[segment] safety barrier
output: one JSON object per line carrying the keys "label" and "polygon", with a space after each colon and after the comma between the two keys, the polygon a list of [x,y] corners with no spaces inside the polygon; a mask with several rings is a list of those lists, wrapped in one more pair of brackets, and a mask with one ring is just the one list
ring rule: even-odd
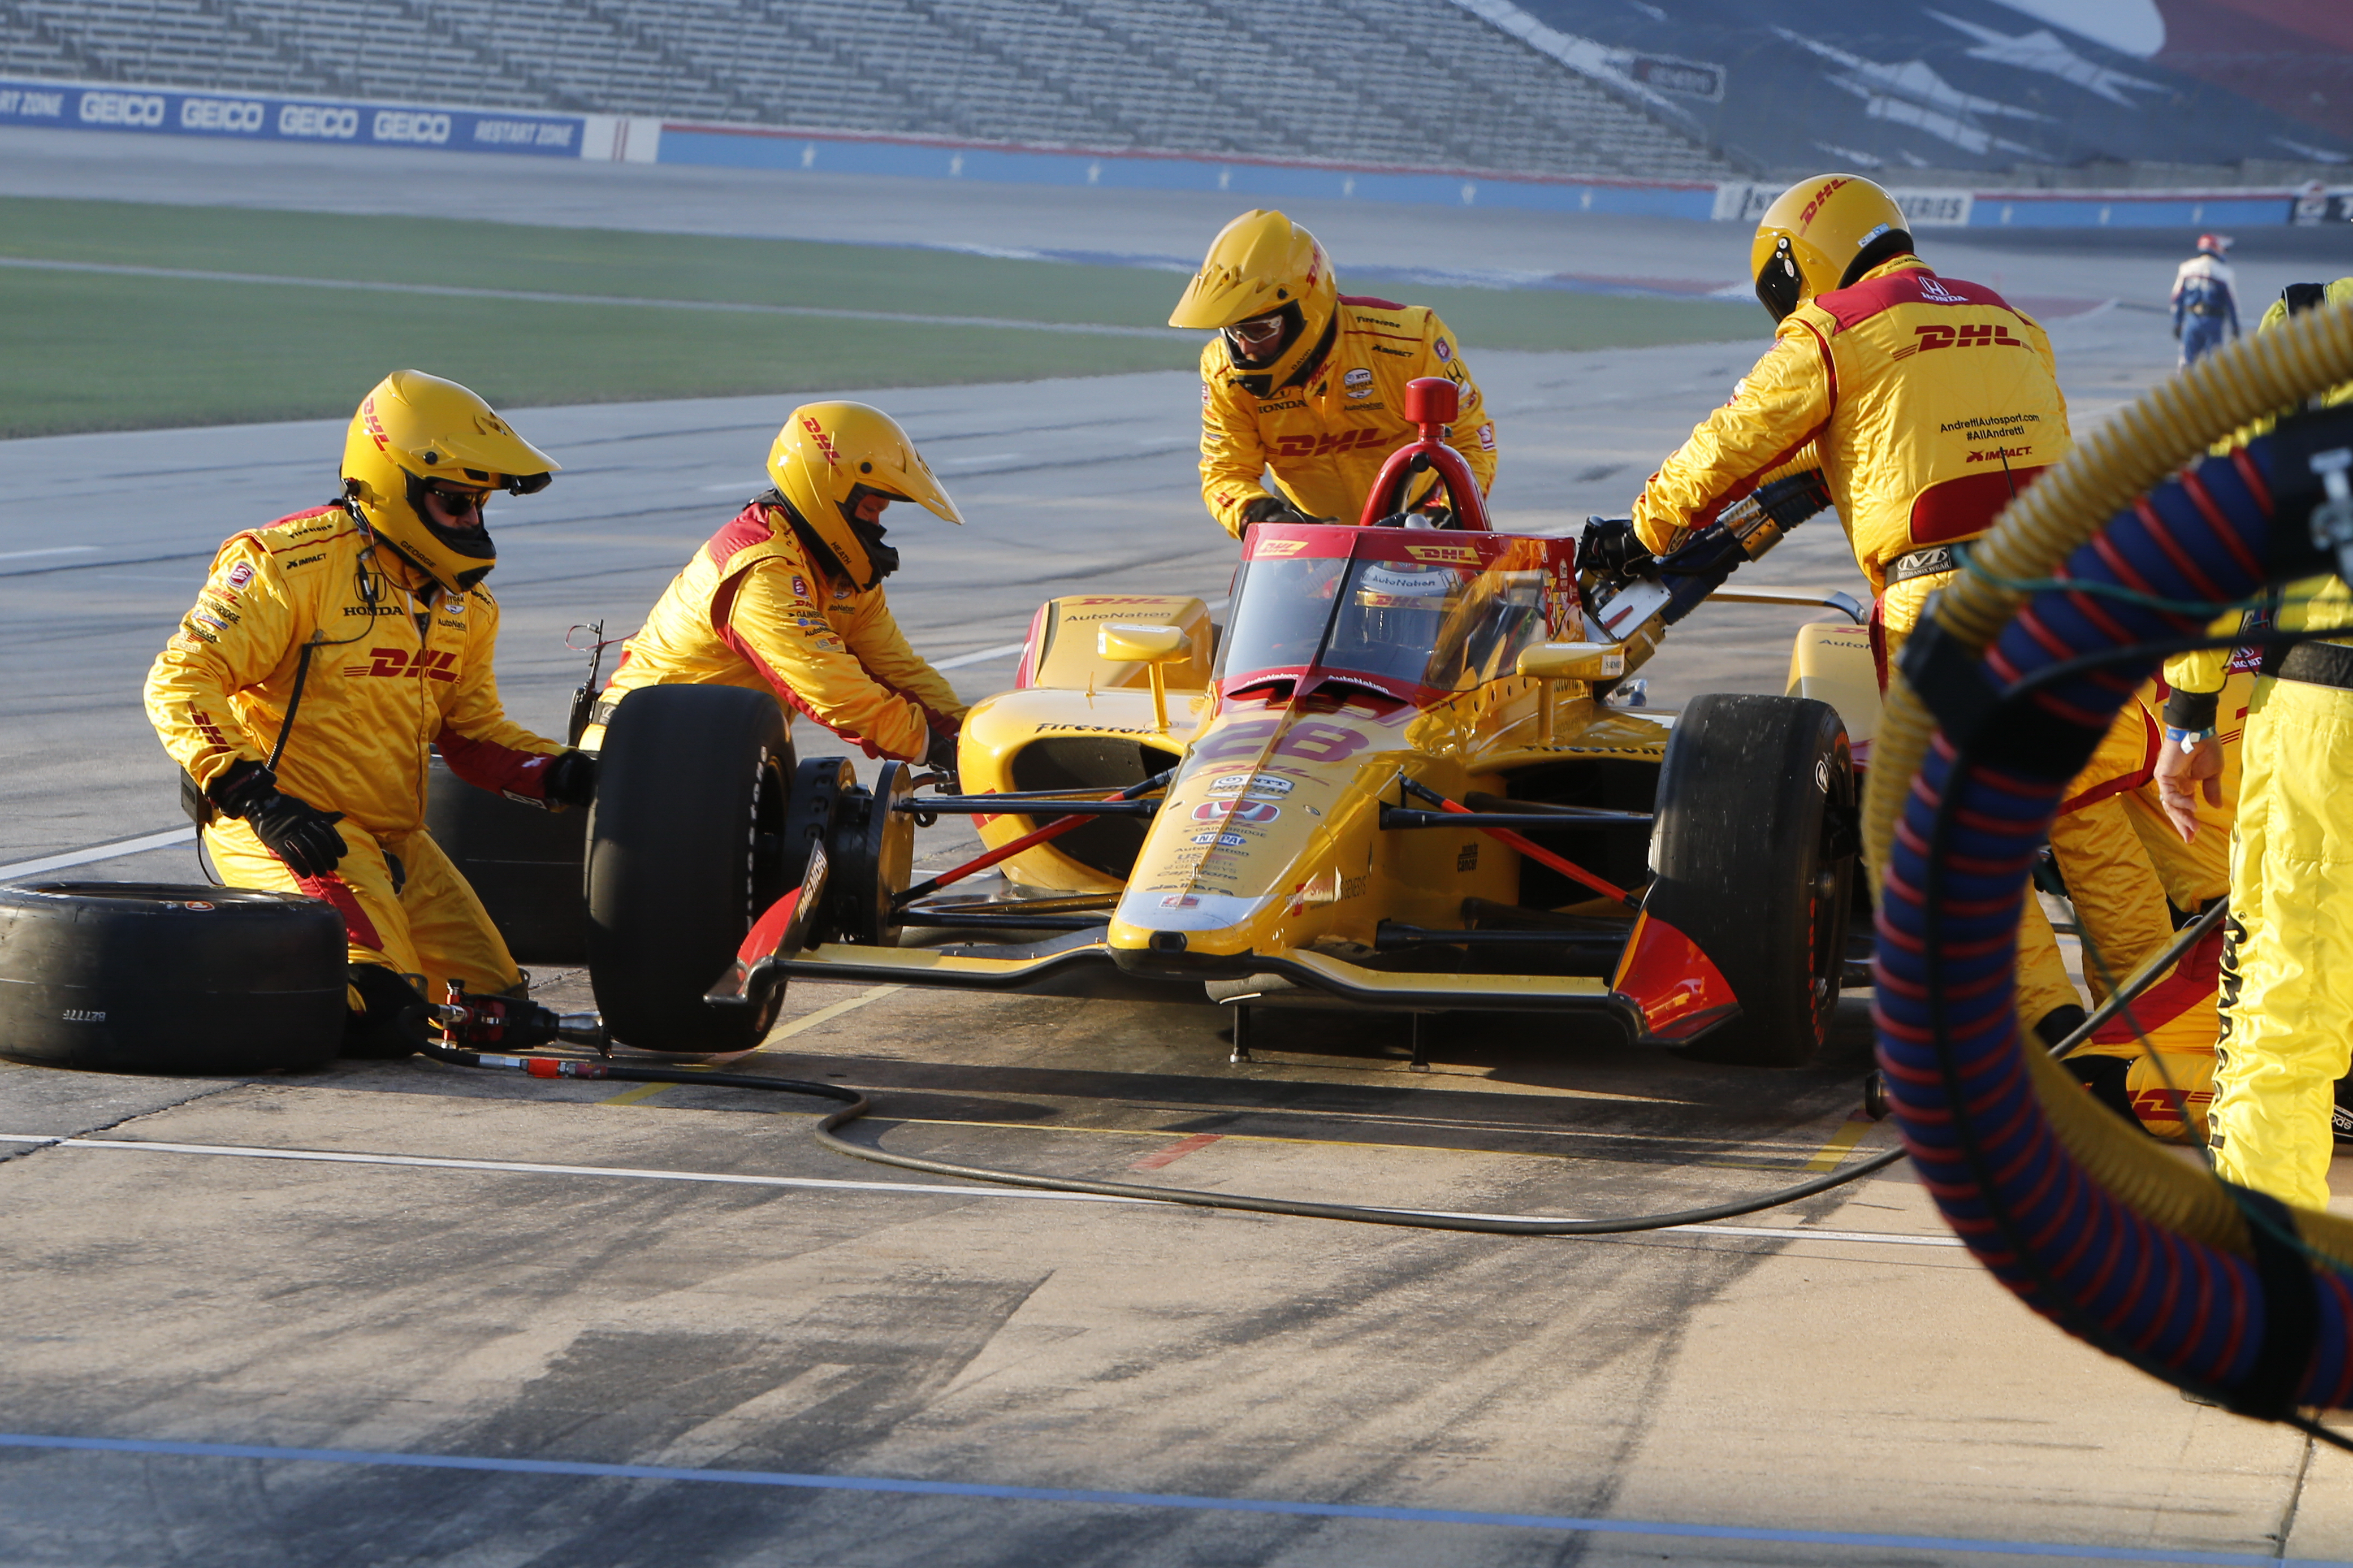
{"label": "safety barrier", "polygon": [[598,121],[607,148],[613,137],[610,118],[483,110],[108,84],[97,85],[31,80],[0,80],[0,125],[211,137],[216,139],[506,153],[571,158],[603,155],[591,145],[591,121]]}

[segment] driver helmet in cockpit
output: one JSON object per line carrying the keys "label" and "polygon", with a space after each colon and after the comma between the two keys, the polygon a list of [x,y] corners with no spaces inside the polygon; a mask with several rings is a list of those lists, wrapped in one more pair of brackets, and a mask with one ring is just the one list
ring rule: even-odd
{"label": "driver helmet in cockpit", "polygon": [[1461,577],[1446,566],[1393,562],[1369,563],[1359,578],[1354,599],[1358,637],[1364,645],[1427,651],[1435,647],[1446,620],[1461,595]]}

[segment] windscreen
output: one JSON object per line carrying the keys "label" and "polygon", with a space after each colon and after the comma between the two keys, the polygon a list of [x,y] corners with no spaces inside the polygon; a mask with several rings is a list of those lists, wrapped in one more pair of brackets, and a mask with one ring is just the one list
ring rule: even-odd
{"label": "windscreen", "polygon": [[1408,531],[1305,528],[1289,539],[1254,534],[1219,653],[1218,678],[1227,690],[1254,679],[1298,679],[1309,672],[1354,680],[1403,700],[1422,700],[1512,674],[1521,649],[1554,637],[1578,634],[1568,542],[1493,535],[1440,535]]}

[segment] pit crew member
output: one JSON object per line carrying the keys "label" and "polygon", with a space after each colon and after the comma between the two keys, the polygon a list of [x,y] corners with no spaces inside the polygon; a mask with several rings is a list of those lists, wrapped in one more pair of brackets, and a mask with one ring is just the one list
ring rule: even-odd
{"label": "pit crew member", "polygon": [[2180,264],[2170,297],[2173,335],[2180,344],[2179,365],[2186,367],[2222,343],[2225,322],[2233,340],[2241,334],[2235,304],[2233,270],[2224,258],[2232,240],[2213,233],[2198,237],[2195,256]]}
{"label": "pit crew member", "polygon": [[371,390],[349,425],[337,500],[234,536],[219,548],[204,590],[148,673],[145,708],[167,751],[184,771],[184,795],[227,886],[301,892],[332,904],[346,924],[350,981],[345,1054],[406,1056],[425,1040],[424,1006],[454,980],[510,1022],[502,1042],[521,1046],[552,1039],[553,1016],[521,999],[524,980],[474,892],[424,827],[428,749],[437,745],[455,773],[477,785],[553,808],[588,805],[595,792],[595,759],[528,731],[505,717],[492,670],[500,610],[481,584],[496,559],[482,505],[497,490],[526,495],[545,487],[556,467],[466,387],[405,369]]}
{"label": "pit crew member", "polygon": [[[1953,547],[1983,534],[2009,499],[2068,449],[2068,420],[2051,349],[2042,328],[1984,286],[1939,276],[1916,256],[1904,214],[1884,190],[1862,177],[1829,174],[1789,187],[1764,214],[1751,245],[1756,293],[1778,325],[1774,345],[1744,378],[1731,401],[1710,415],[1649,479],[1626,522],[1588,525],[1580,558],[1603,571],[1637,570],[1749,492],[1813,442],[1828,491],[1873,594],[1873,641],[1882,677],[1931,593],[1957,570]],[[2038,905],[2029,899],[2021,930],[2020,1012],[2054,1042],[2083,1020],[2083,1009]]]}
{"label": "pit crew member", "polygon": [[630,690],[657,684],[723,684],[772,692],[787,711],[805,714],[874,755],[923,763],[953,775],[956,740],[966,708],[945,679],[912,650],[891,614],[881,583],[900,563],[880,519],[892,501],[913,501],[953,524],[963,519],[902,428],[880,409],[855,403],[825,401],[794,409],[773,443],[766,468],[775,488],[755,499],[699,551],[669,586],[626,651],[592,716],[584,744],[600,744],[603,726]]}
{"label": "pit crew member", "polygon": [[[2343,784],[2353,773],[2353,593],[2332,574],[2301,580],[2282,589],[2274,622],[2279,628],[2346,634],[2265,653],[2247,709],[2221,976],[2222,1005],[2209,1141],[2217,1174],[2293,1204],[2320,1209],[2328,1200],[2335,1087],[2353,1065],[2353,944],[2345,929],[2338,893],[2353,894],[2353,803]],[[2186,840],[2195,837],[2197,806],[2221,800],[2224,763],[2217,720],[2226,668],[2221,656],[2188,655],[2168,662],[2167,746],[2158,774],[2167,810]],[[2266,313],[2257,331],[2275,327],[2297,309],[2353,303],[2353,277],[2326,285],[2295,285]],[[2327,393],[2328,405],[2353,401],[2353,382]]]}
{"label": "pit crew member", "polygon": [[[1219,524],[1237,538],[1253,521],[1356,521],[1386,458],[1419,435],[1402,414],[1406,383],[1419,376],[1445,376],[1459,386],[1459,413],[1446,437],[1462,452],[1482,493],[1492,488],[1497,458],[1495,429],[1452,334],[1430,309],[1338,293],[1329,257],[1310,233],[1277,211],[1252,210],[1221,229],[1169,319],[1171,326],[1218,331],[1202,352],[1200,469],[1204,501]],[[1437,480],[1424,477],[1408,502],[1428,501]]]}

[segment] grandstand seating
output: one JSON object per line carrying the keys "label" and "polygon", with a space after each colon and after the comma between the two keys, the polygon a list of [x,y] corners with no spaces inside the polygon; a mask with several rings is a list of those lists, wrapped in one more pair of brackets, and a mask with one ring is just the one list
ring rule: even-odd
{"label": "grandstand seating", "polygon": [[0,71],[248,90],[332,91],[385,100],[657,115],[673,119],[1084,147],[1312,158],[1398,166],[1709,179],[1730,174],[1724,162],[1607,89],[1444,0],[0,0]]}

